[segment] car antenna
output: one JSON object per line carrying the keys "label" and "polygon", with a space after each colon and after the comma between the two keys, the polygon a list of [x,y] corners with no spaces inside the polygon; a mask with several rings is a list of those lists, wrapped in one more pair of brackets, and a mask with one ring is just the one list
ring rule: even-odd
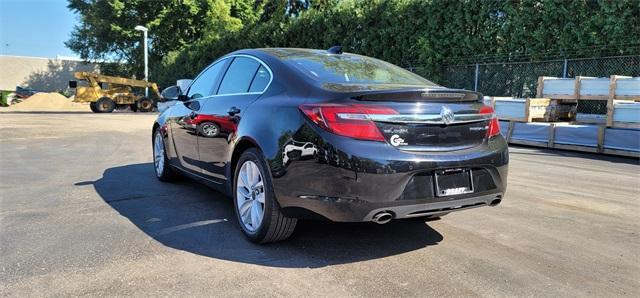
{"label": "car antenna", "polygon": [[343,53],[342,49],[343,47],[339,45],[334,46],[331,47],[326,51],[330,54],[341,54]]}

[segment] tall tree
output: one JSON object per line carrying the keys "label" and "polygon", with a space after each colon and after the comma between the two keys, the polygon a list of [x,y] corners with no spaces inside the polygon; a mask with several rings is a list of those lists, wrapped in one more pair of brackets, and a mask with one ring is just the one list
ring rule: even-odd
{"label": "tall tree", "polygon": [[135,61],[142,61],[142,34],[134,29],[137,25],[146,26],[149,30],[151,61],[158,61],[168,53],[182,48],[198,39],[205,37],[210,40],[218,38],[223,32],[237,30],[242,27],[241,21],[231,16],[230,7],[225,0],[69,0],[68,7],[80,16],[80,23],[75,26],[70,38],[65,44],[84,59],[97,60],[104,60],[117,63],[111,65],[119,66],[113,70],[129,76],[142,73],[142,64]]}

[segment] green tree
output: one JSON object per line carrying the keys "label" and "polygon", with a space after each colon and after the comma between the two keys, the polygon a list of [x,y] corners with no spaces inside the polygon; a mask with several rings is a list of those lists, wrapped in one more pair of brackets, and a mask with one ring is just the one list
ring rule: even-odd
{"label": "green tree", "polygon": [[149,27],[150,51],[150,61],[158,61],[171,52],[183,48],[201,38],[216,40],[223,32],[237,30],[243,26],[240,20],[230,15],[230,6],[222,0],[69,0],[68,7],[80,16],[80,22],[74,29],[65,45],[85,59],[115,62],[104,66],[116,74],[142,76],[142,40],[141,33],[133,29],[137,25]]}

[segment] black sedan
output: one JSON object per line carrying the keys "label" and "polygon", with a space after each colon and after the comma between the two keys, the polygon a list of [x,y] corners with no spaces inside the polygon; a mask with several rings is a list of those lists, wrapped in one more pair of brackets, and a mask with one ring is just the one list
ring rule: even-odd
{"label": "black sedan", "polygon": [[162,112],[153,126],[153,148],[156,173],[159,180],[168,181],[180,174],[196,179],[233,198],[238,221],[243,232],[252,241],[262,243],[284,240],[292,234],[298,219],[326,219],[343,222],[368,222],[385,223],[391,220],[416,217],[437,217],[454,211],[499,204],[506,189],[508,166],[508,148],[492,108],[484,105],[480,93],[442,87],[406,70],[376,59],[342,52],[340,46],[326,50],[278,48],[240,50],[218,59],[200,73],[185,91],[176,86],[164,89],[164,99],[180,101]]}

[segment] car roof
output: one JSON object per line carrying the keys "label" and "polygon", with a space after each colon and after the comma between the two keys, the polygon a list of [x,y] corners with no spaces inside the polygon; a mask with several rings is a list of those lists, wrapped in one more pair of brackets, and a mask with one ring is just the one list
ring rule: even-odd
{"label": "car roof", "polygon": [[300,48],[259,48],[254,50],[263,52],[279,58],[288,57],[294,55],[324,55],[329,54],[327,50],[316,49]]}
{"label": "car roof", "polygon": [[[244,49],[235,51],[225,56],[243,54],[258,56],[259,57],[266,54],[267,55],[280,60],[294,56],[304,56],[325,55],[330,54],[326,49],[295,48],[257,48],[253,49]],[[360,56],[360,55],[349,53],[344,52],[339,55]]]}

